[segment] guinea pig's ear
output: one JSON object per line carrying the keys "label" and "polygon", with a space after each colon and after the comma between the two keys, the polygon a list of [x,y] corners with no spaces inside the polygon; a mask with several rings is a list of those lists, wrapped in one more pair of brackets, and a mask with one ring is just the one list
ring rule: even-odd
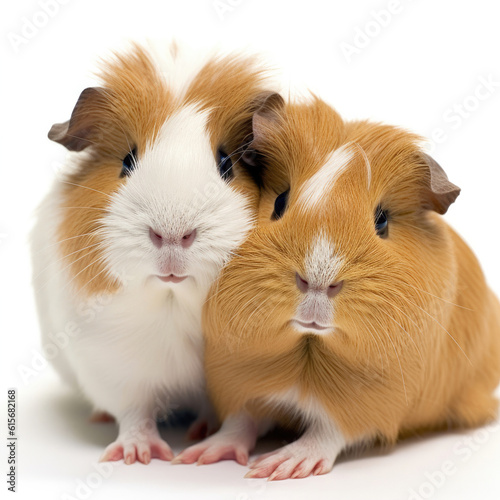
{"label": "guinea pig's ear", "polygon": [[249,173],[258,186],[262,186],[263,168],[261,157],[260,149],[268,139],[270,131],[280,119],[280,111],[285,107],[285,102],[279,93],[269,92],[261,94],[255,103],[255,110],[252,116],[252,141],[244,147],[241,158]]}
{"label": "guinea pig's ear", "polygon": [[260,105],[255,112],[252,119],[252,129],[253,139],[251,147],[254,149],[258,149],[259,147],[265,140],[268,135],[269,130],[279,121],[281,110],[285,107],[285,102],[281,95],[277,93],[269,93],[264,96]]}
{"label": "guinea pig's ear", "polygon": [[423,191],[423,208],[435,211],[440,214],[445,214],[450,206],[456,199],[460,193],[460,188],[449,181],[447,175],[441,167],[433,158],[423,152],[421,156],[428,170],[429,174],[426,181],[426,185]]}
{"label": "guinea pig's ear", "polygon": [[63,123],[54,124],[51,128],[48,134],[49,139],[61,144],[71,151],[82,151],[93,143],[98,131],[98,126],[100,119],[106,113],[106,109],[108,102],[108,90],[98,87],[89,87],[82,91],[74,108],[70,120]]}

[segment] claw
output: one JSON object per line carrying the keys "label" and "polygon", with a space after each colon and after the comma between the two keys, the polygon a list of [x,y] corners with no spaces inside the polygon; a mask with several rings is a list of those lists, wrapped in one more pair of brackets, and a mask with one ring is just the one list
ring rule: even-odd
{"label": "claw", "polygon": [[273,481],[298,478],[305,478],[312,474],[315,475],[325,474],[329,472],[333,466],[336,455],[329,453],[327,449],[323,450],[310,447],[307,446],[299,440],[274,452],[266,454],[253,461],[248,472],[244,477],[247,478],[268,478],[268,481]]}
{"label": "claw", "polygon": [[173,453],[167,443],[158,436],[150,436],[150,438],[122,441],[119,436],[118,440],[108,446],[99,460],[102,462],[107,461],[115,461],[123,459],[125,464],[130,465],[138,461],[146,465],[150,463],[152,458],[156,458],[161,460],[168,461],[173,458]]}

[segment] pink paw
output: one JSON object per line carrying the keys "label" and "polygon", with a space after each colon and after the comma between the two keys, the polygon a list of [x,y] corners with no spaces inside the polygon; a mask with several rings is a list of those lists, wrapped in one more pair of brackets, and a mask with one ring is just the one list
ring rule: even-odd
{"label": "pink paw", "polygon": [[200,443],[192,446],[180,453],[171,463],[174,464],[191,464],[196,462],[199,465],[209,464],[217,462],[221,460],[228,460],[232,459],[243,465],[247,465],[249,454],[249,447],[245,442],[234,439],[219,434],[215,434]]}
{"label": "pink paw", "polygon": [[300,445],[298,441],[272,452],[263,455],[251,463],[250,470],[245,476],[247,478],[263,478],[267,477],[269,481],[297,478],[304,478],[310,475],[319,475],[328,473],[332,470],[336,455],[333,456],[325,450],[313,449]]}
{"label": "pink paw", "polygon": [[119,438],[105,449],[100,461],[117,461],[123,459],[125,464],[129,465],[138,461],[144,464],[149,464],[152,458],[156,458],[167,461],[171,460],[175,456],[168,444],[159,437],[149,437],[151,438],[128,440]]}

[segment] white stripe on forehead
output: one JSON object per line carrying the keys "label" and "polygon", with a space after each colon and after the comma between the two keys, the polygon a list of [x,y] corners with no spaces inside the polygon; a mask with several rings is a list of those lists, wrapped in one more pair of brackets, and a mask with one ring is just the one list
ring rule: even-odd
{"label": "white stripe on forehead", "polygon": [[299,200],[305,208],[311,209],[316,207],[323,198],[329,194],[333,186],[340,176],[348,169],[355,155],[355,151],[353,150],[353,146],[357,146],[361,153],[367,169],[368,179],[368,189],[371,181],[371,170],[369,161],[363,149],[356,143],[348,143],[332,152],[324,165],[304,184]]}
{"label": "white stripe on forehead", "polygon": [[354,156],[352,149],[352,144],[347,144],[342,147],[332,152],[324,165],[304,184],[299,200],[306,208],[314,208],[331,189],[333,185],[343,172],[346,170]]}

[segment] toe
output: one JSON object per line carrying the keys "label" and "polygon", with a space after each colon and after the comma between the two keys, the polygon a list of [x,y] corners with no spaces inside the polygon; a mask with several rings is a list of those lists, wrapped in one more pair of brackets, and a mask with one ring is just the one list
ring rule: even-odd
{"label": "toe", "polygon": [[333,463],[329,463],[328,461],[323,459],[324,460],[320,460],[314,468],[312,472],[313,475],[321,475],[329,473],[332,469],[333,467]]}
{"label": "toe", "polygon": [[207,449],[198,459],[197,464],[201,465],[214,463],[220,460],[234,458],[235,454],[234,449],[231,445],[227,445],[223,446],[214,446]]}
{"label": "toe", "polygon": [[293,459],[289,459],[284,462],[280,464],[268,478],[269,481],[278,480],[282,480],[291,478],[298,465],[302,462]]}
{"label": "toe", "polygon": [[294,470],[291,475],[291,478],[295,479],[296,478],[303,478],[308,477],[311,473],[311,469],[307,462],[305,460],[300,463],[297,466]]}
{"label": "toe", "polygon": [[251,461],[250,465],[249,466],[250,468],[254,468],[256,467],[265,460],[270,457],[277,454],[275,453],[277,452],[270,452],[265,454],[264,454]]}
{"label": "toe", "polygon": [[265,478],[270,476],[285,458],[274,458],[271,457],[257,466],[252,468],[245,476],[247,478]]}
{"label": "toe", "polygon": [[113,443],[107,447],[101,457],[99,461],[101,462],[112,461],[117,461],[123,459],[123,448],[120,444]]}
{"label": "toe", "polygon": [[134,444],[130,443],[131,444],[125,444],[123,453],[124,457],[124,462],[126,465],[130,465],[136,462],[136,448]]}
{"label": "toe", "polygon": [[247,472],[244,477],[245,478],[253,479],[256,478],[265,478],[269,476],[269,474],[265,472],[265,471],[259,468],[255,468],[257,469],[252,469]]}
{"label": "toe", "polygon": [[207,448],[204,446],[193,446],[188,448],[175,457],[171,462],[173,464],[191,464],[196,462],[205,450]]}
{"label": "toe", "polygon": [[140,462],[146,465],[150,463],[151,459],[151,450],[148,442],[140,442],[137,446],[137,457]]}

